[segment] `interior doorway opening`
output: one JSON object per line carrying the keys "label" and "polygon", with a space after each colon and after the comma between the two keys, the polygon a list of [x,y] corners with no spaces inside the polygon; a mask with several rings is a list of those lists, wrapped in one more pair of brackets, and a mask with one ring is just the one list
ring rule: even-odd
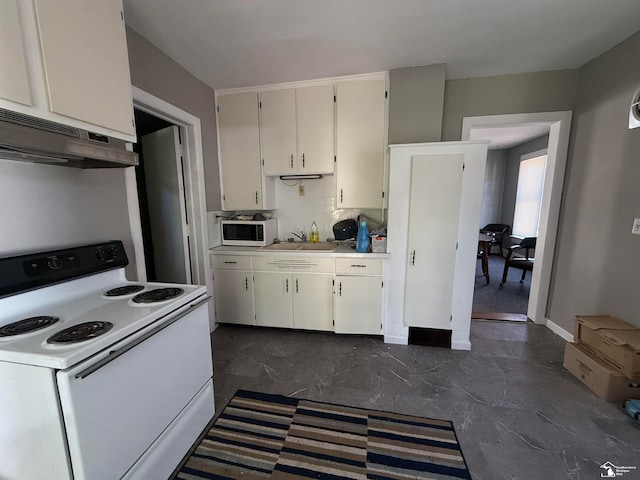
{"label": "interior doorway opening", "polygon": [[529,296],[527,301],[526,318],[538,324],[547,324],[553,331],[555,326],[550,324],[546,317],[546,311],[553,261],[566,162],[570,130],[571,112],[545,112],[540,113],[499,115],[478,117],[467,117],[463,118],[462,140],[482,140],[502,142],[512,133],[521,130],[538,130],[537,137],[547,144],[547,162],[544,177],[540,216],[535,249],[535,257],[530,278]]}
{"label": "interior doorway opening", "polygon": [[170,122],[136,108],[134,111],[138,141],[132,148],[139,155],[139,164],[136,168],[136,179],[147,280],[168,283],[193,283],[190,254],[189,221],[184,192],[184,162],[181,145],[182,129]]}

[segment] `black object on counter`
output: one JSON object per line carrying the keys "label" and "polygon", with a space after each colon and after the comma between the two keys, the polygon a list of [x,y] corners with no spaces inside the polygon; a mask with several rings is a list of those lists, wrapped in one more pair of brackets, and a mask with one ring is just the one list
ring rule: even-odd
{"label": "black object on counter", "polygon": [[333,225],[333,229],[334,237],[337,241],[342,241],[350,239],[356,238],[358,230],[357,223],[355,219],[349,219],[345,220],[342,220]]}

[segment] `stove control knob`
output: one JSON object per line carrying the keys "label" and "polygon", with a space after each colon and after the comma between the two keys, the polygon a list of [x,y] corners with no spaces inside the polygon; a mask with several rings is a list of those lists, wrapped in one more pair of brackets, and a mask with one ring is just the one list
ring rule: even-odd
{"label": "stove control knob", "polygon": [[62,266],[62,264],[59,258],[55,256],[47,258],[47,265],[49,269],[54,270],[59,270]]}
{"label": "stove control knob", "polygon": [[117,247],[113,246],[108,249],[108,252],[111,258],[114,259],[118,257],[119,253],[119,251]]}
{"label": "stove control knob", "polygon": [[101,261],[107,260],[106,259],[105,251],[102,249],[98,249],[96,252],[96,257]]}

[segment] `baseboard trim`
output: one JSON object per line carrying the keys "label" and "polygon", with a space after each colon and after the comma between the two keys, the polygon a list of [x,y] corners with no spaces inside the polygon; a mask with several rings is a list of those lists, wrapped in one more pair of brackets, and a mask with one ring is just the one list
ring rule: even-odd
{"label": "baseboard trim", "polygon": [[451,349],[454,350],[461,350],[470,351],[471,349],[471,345],[470,341],[452,341],[451,345]]}
{"label": "baseboard trim", "polygon": [[384,338],[384,343],[402,345],[408,345],[408,336],[395,336],[385,335]]}
{"label": "baseboard trim", "polygon": [[574,335],[558,325],[547,318],[545,318],[546,322],[546,326],[553,332],[568,342],[574,342]]}

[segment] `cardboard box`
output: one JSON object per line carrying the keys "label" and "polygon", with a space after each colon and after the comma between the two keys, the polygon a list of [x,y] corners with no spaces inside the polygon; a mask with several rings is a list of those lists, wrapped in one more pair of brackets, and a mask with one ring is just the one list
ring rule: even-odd
{"label": "cardboard box", "polygon": [[615,368],[629,378],[640,378],[640,330],[633,326],[614,317],[606,316],[576,316],[576,328],[575,341],[600,358],[611,364]]}
{"label": "cardboard box", "polygon": [[568,343],[566,345],[563,365],[568,370],[601,398],[606,401],[611,402],[621,403],[630,398],[640,398],[640,383],[636,383],[629,379],[578,344]]}
{"label": "cardboard box", "polygon": [[376,235],[371,235],[371,243],[372,253],[386,253],[386,240],[387,240],[386,236]]}

